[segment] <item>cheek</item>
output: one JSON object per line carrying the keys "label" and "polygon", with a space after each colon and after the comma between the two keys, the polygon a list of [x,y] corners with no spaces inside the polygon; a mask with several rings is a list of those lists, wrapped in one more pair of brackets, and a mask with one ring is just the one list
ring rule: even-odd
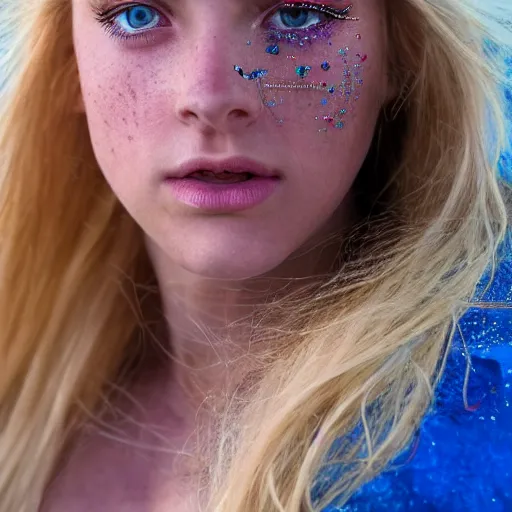
{"label": "cheek", "polygon": [[343,56],[326,54],[312,58],[301,58],[294,56],[291,66],[286,66],[278,73],[270,74],[263,84],[263,100],[280,125],[300,118],[301,122],[307,122],[309,126],[317,131],[326,131],[333,128],[339,130],[344,128],[346,121],[354,110],[361,93],[363,83],[365,55],[362,59],[359,53],[353,56],[349,55],[349,50],[342,50],[346,52]]}
{"label": "cheek", "polygon": [[[350,187],[365,159],[371,144],[376,125],[382,106],[382,93],[383,69],[378,63],[375,67],[369,56],[364,59],[357,57],[353,60],[346,58],[342,65],[344,69],[348,68],[335,92],[327,94],[306,89],[302,90],[291,90],[286,93],[281,93],[281,102],[272,108],[274,113],[282,119],[280,131],[280,146],[289,148],[289,153],[295,159],[293,168],[316,169],[313,173],[304,171],[301,182],[307,187],[314,187],[321,197],[335,197]],[[317,75],[339,74],[334,63],[326,72],[322,69],[310,73],[315,79]],[[354,69],[354,62],[358,65]]]}
{"label": "cheek", "polygon": [[82,67],[81,73],[83,77],[81,82],[85,106],[91,134],[94,145],[101,148],[102,152],[108,147],[114,153],[119,146],[127,145],[133,141],[135,131],[138,126],[140,114],[137,110],[137,92],[129,83],[129,72],[124,73],[120,70],[109,74],[100,74],[92,70],[88,72],[86,62]]}
{"label": "cheek", "polygon": [[[106,65],[99,71],[97,62],[109,62],[109,55],[101,55],[89,54],[79,61],[82,91],[91,140],[98,163],[109,181],[114,180],[118,172],[122,179],[127,179],[123,169],[130,169],[139,164],[138,156],[141,152],[139,147],[145,114],[150,108],[146,91],[151,89],[149,81],[141,81],[137,76],[144,76],[144,70],[140,69],[140,64],[131,65],[131,63]],[[137,180],[137,174],[133,172],[131,180]],[[116,62],[113,57],[110,62]]]}
{"label": "cheek", "polygon": [[280,145],[288,148],[293,160],[294,169],[301,169],[301,194],[327,214],[346,195],[362,166],[371,144],[376,124],[383,102],[383,85],[385,81],[384,61],[377,37],[364,38],[357,32],[349,34],[341,34],[324,43],[316,43],[308,48],[291,48],[285,44],[279,47],[279,56],[274,56],[274,66],[268,66],[269,71],[262,81],[262,96],[268,110],[280,127]]}
{"label": "cheek", "polygon": [[384,99],[385,75],[383,49],[383,33],[377,21],[371,17],[364,22],[358,22],[346,30],[339,29],[340,25],[335,25],[325,33],[309,35],[292,41],[280,35],[277,41],[263,38],[253,45],[244,62],[245,74],[239,73],[246,79],[251,79],[250,72],[263,71],[263,76],[259,81],[253,80],[259,88],[262,101],[278,125],[295,124],[307,124],[311,132],[343,131],[353,117],[368,109],[379,108]]}
{"label": "cheek", "polygon": [[373,139],[374,124],[369,124],[366,118],[354,118],[341,134],[333,132],[310,134],[302,131],[295,139],[301,149],[294,170],[297,174],[295,182],[301,189],[300,195],[303,195],[320,208],[328,212],[337,206],[343,199],[351,187],[363,164]]}
{"label": "cheek", "polygon": [[[349,191],[365,160],[374,136],[375,128],[380,111],[380,103],[372,98],[372,91],[369,89],[367,97],[361,96],[356,106],[345,114],[343,128],[335,128],[331,123],[324,121],[328,125],[327,129],[316,129],[315,122],[300,122],[301,116],[289,109],[290,122],[280,130],[283,135],[280,141],[282,147],[288,144],[288,154],[292,156],[294,172],[298,172],[296,182],[301,189],[296,194],[302,198],[305,211],[310,206],[323,218],[329,217]],[[306,106],[304,111],[315,108]],[[295,114],[299,121],[293,121]],[[293,141],[293,147],[289,142]]]}

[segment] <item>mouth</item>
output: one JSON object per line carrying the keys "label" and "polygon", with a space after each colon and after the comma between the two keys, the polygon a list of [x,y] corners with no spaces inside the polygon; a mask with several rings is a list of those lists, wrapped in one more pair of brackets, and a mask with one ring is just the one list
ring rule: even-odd
{"label": "mouth", "polygon": [[210,213],[215,212],[225,214],[239,212],[251,209],[266,201],[279,190],[281,177],[280,172],[254,160],[240,157],[221,160],[196,159],[188,161],[179,166],[165,176],[165,187],[177,201],[187,206]]}
{"label": "mouth", "polygon": [[239,172],[239,173],[228,171],[223,171],[220,173],[216,173],[212,171],[204,170],[197,171],[185,176],[185,178],[194,179],[207,183],[228,184],[245,182],[255,178],[255,175],[249,172]]}
{"label": "mouth", "polygon": [[243,157],[233,157],[228,159],[220,160],[198,159],[190,160],[180,165],[166,176],[169,178],[193,179],[207,183],[222,184],[232,184],[265,178],[266,179],[281,179],[281,173],[280,172],[254,160]]}

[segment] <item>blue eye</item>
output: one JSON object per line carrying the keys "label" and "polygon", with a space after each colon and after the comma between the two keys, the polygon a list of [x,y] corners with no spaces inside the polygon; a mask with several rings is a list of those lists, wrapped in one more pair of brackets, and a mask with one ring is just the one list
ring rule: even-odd
{"label": "blue eye", "polygon": [[288,4],[272,11],[273,13],[268,22],[268,27],[278,33],[291,34],[300,31],[308,32],[315,29],[315,27],[323,26],[334,20],[342,20],[355,19],[347,17],[352,9],[352,4],[342,9],[337,9],[324,5],[305,2],[298,2],[296,5]]}
{"label": "blue eye", "polygon": [[152,42],[154,33],[152,29],[169,26],[171,21],[156,9],[141,3],[132,3],[126,6],[121,6],[105,11],[98,9],[94,9],[96,13],[96,18],[110,36],[123,40],[137,40],[141,39],[147,43]]}
{"label": "blue eye", "polygon": [[130,34],[143,30],[147,30],[156,27],[160,22],[160,15],[156,10],[150,7],[142,5],[129,7],[114,18],[113,22],[118,24],[123,32]]}
{"label": "blue eye", "polygon": [[318,24],[321,21],[320,14],[304,8],[285,8],[277,12],[275,18],[278,18],[277,28],[286,29],[306,28],[312,25]]}

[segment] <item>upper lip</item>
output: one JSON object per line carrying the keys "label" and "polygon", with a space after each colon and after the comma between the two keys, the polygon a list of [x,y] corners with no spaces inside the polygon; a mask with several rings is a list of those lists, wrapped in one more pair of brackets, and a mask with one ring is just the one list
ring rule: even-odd
{"label": "upper lip", "polygon": [[208,171],[216,174],[220,174],[224,171],[228,171],[232,173],[250,173],[257,176],[264,177],[279,177],[280,173],[276,169],[271,169],[263,164],[251,159],[243,157],[231,157],[231,158],[220,160],[214,160],[206,158],[200,158],[189,160],[181,164],[168,174],[168,178],[183,178],[195,172]]}

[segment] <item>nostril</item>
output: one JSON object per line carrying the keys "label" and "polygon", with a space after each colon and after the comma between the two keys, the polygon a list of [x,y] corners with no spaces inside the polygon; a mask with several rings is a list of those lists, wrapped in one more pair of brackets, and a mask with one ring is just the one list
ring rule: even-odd
{"label": "nostril", "polygon": [[182,119],[190,120],[191,119],[199,119],[199,117],[196,113],[191,110],[187,109],[183,109],[185,110],[182,110],[180,114],[181,114]]}
{"label": "nostril", "polygon": [[[206,96],[195,101],[188,99],[189,103],[185,105],[176,105],[176,114],[181,123],[193,125],[204,130],[236,131],[242,127],[240,125],[248,125],[258,118],[262,108],[262,101],[258,98],[259,109],[254,111],[249,108],[244,108],[241,99],[238,105],[229,104],[236,100],[232,98],[227,100],[224,97],[208,98]],[[205,99],[209,100],[208,104]]]}
{"label": "nostril", "polygon": [[231,113],[232,116],[236,118],[240,118],[241,119],[249,117],[249,113],[241,109],[234,109]]}

